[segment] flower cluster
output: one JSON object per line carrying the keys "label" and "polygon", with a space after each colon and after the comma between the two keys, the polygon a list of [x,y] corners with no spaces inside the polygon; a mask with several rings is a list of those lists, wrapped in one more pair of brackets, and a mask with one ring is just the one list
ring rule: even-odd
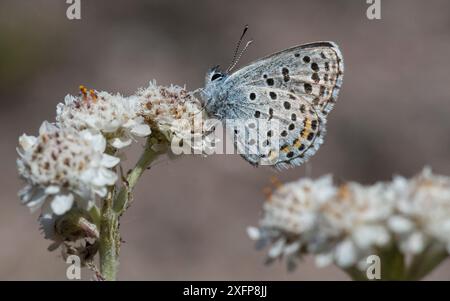
{"label": "flower cluster", "polygon": [[[177,86],[163,87],[151,82],[147,88],[139,90],[136,94],[126,97],[120,95],[90,90],[81,85],[79,96],[66,95],[64,103],[58,103],[55,123],[43,122],[37,137],[23,134],[19,139],[18,157],[17,164],[19,174],[26,184],[18,194],[23,203],[33,211],[41,209],[39,220],[46,238],[55,241],[57,246],[62,242],[71,242],[81,238],[89,237],[94,238],[98,236],[96,222],[93,214],[99,210],[96,203],[98,199],[104,199],[119,178],[115,167],[120,163],[118,152],[139,138],[148,137],[149,145],[154,151],[162,145],[165,151],[171,143],[180,146],[185,142],[187,146],[195,135],[203,136],[203,113],[200,102],[187,90]],[[203,151],[206,139],[201,139],[199,144],[194,145]]]}
{"label": "flower cluster", "polygon": [[409,180],[398,176],[390,183],[377,183],[371,186],[365,186],[352,182],[338,186],[334,185],[331,176],[324,176],[317,180],[305,179],[280,186],[264,205],[264,214],[260,222],[259,228],[249,227],[248,235],[261,247],[271,244],[268,254],[268,261],[285,257],[290,267],[294,267],[297,260],[305,254],[314,254],[317,266],[324,266],[333,263],[345,269],[356,267],[362,269],[366,267],[366,259],[369,255],[378,254],[381,249],[399,248],[405,257],[421,253],[430,243],[438,243],[450,249],[450,177],[433,175],[426,167],[420,174]]}
{"label": "flower cluster", "polygon": [[395,177],[391,187],[397,195],[397,201],[395,205],[396,214],[389,219],[389,228],[393,231],[400,241],[400,248],[405,252],[417,254],[423,251],[431,242],[436,241],[440,242],[447,250],[450,254],[450,178],[446,176],[435,175],[427,167],[421,174],[409,180],[399,176]]}
{"label": "flower cluster", "polygon": [[64,102],[57,105],[57,113],[56,120],[62,127],[80,130],[89,129],[102,133],[113,148],[120,149],[132,144],[133,138],[150,136],[151,132],[150,127],[144,122],[144,118],[138,115],[140,104],[139,100],[136,96],[124,97],[118,94],[112,95],[107,92],[97,92],[93,90],[88,91],[84,86],[80,86],[81,95],[76,97],[71,95],[67,95]]}
{"label": "flower cluster", "polygon": [[173,85],[169,87],[158,86],[155,82],[150,82],[148,87],[144,89],[140,89],[135,96],[139,98],[142,105],[141,114],[154,131],[161,133],[172,146],[172,151],[176,148],[180,148],[180,152],[200,154],[204,153],[211,154],[217,141],[212,133],[214,129],[215,122],[206,118],[206,114],[202,108],[201,102],[184,88]]}
{"label": "flower cluster", "polygon": [[22,135],[19,140],[20,147],[18,151],[20,157],[17,161],[19,173],[27,184],[19,193],[20,198],[24,204],[34,211],[41,207],[44,213],[52,213],[59,215],[66,213],[75,203],[77,207],[88,210],[93,206],[96,195],[103,197],[107,194],[107,186],[114,184],[117,179],[117,174],[110,169],[119,163],[119,158],[104,153],[107,142],[101,134],[94,134],[87,130],[79,132],[72,129],[61,128],[45,121],[41,126],[38,137]]}

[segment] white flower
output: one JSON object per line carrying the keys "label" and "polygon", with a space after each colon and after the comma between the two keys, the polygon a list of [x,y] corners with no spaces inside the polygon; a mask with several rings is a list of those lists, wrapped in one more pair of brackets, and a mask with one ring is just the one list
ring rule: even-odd
{"label": "white flower", "polygon": [[344,268],[347,268],[353,266],[357,261],[357,250],[355,245],[351,240],[347,239],[337,245],[335,251],[335,256],[336,264]]}
{"label": "white flower", "polygon": [[[334,186],[331,176],[325,176],[317,180],[304,179],[281,186],[264,205],[264,215],[260,222],[260,232],[255,229],[250,230],[251,238],[259,241],[263,240],[275,243],[269,252],[271,258],[284,256],[291,257],[300,256],[305,252],[317,255],[316,263],[322,267],[332,262],[344,268],[352,266],[366,256],[370,255],[376,247],[383,246],[390,242],[390,234],[385,223],[393,210],[394,194],[382,184],[367,187],[354,183],[348,183],[339,187]],[[296,251],[286,250],[288,245],[291,249],[291,245],[297,242],[300,247],[292,248]]]}
{"label": "white flower", "polygon": [[56,119],[60,126],[66,128],[72,128],[78,130],[91,129],[102,133],[107,139],[109,144],[116,149],[121,149],[131,144],[133,139],[140,137],[145,137],[151,134],[150,127],[144,122],[144,118],[139,115],[139,111],[141,107],[139,98],[135,96],[128,97],[124,97],[118,94],[114,95],[104,92],[96,92],[91,89],[88,94],[85,87],[81,86],[81,95],[77,97],[67,95],[64,102],[57,105],[57,114]]}
{"label": "white flower", "polygon": [[394,209],[395,194],[392,193],[385,184],[379,183],[372,186],[365,186],[355,183],[348,183],[340,187],[338,193],[328,202],[321,208],[321,213],[327,222],[328,226],[338,231],[340,236],[351,240],[356,248],[360,258],[355,258],[356,261],[374,251],[372,250],[378,246],[383,246],[389,243],[390,239],[390,235],[385,222],[392,213]]}
{"label": "white flower", "polygon": [[205,111],[202,109],[201,102],[184,88],[172,85],[170,87],[158,86],[154,81],[149,83],[148,87],[140,90],[136,93],[136,97],[140,99],[141,106],[141,114],[154,131],[161,133],[167,140],[172,147],[172,152],[174,147],[182,148],[186,152],[198,154],[211,154],[217,141],[213,134],[213,128],[218,122],[211,120],[207,120]]}
{"label": "white flower", "polygon": [[365,186],[352,182],[346,183],[338,187],[334,186],[329,175],[316,180],[304,179],[283,185],[276,191],[264,205],[264,212],[259,228],[249,228],[248,233],[251,239],[256,240],[260,246],[272,244],[267,256],[272,260],[283,256],[287,257],[288,263],[306,253],[315,255],[317,266],[325,266],[333,262],[344,269],[352,267],[363,268],[366,257],[378,253],[381,249],[391,250],[396,245],[405,256],[422,253],[430,243],[438,243],[450,251],[450,177],[433,175],[429,169],[425,169],[421,174],[409,180],[402,177],[395,177],[393,181],[388,183],[377,183],[371,186]]}
{"label": "white flower", "polygon": [[104,153],[106,145],[104,137],[100,134],[94,134],[87,130],[77,131],[67,128],[60,128],[45,121],[41,126],[37,137],[22,135],[19,139],[19,143],[17,165],[20,176],[26,183],[25,187],[19,192],[19,196],[23,203],[33,211],[42,208],[44,214],[62,215],[74,206],[88,210],[94,205],[96,195],[104,197],[107,192],[107,186],[112,185],[117,181],[117,174],[110,169],[119,163],[119,159]]}
{"label": "white flower", "polygon": [[273,258],[286,256],[291,264],[296,257],[300,257],[304,252],[323,253],[328,252],[334,242],[334,238],[340,234],[330,227],[324,219],[320,211],[322,207],[326,203],[337,194],[337,188],[333,186],[332,180],[331,176],[325,176],[315,181],[308,179],[302,179],[298,181],[281,186],[275,192],[264,205],[264,214],[260,222],[260,228],[249,228],[248,231],[250,237],[258,242],[258,245],[263,246],[269,243],[274,245],[269,251],[268,257]]}
{"label": "white flower", "polygon": [[414,228],[414,224],[412,221],[405,217],[399,215],[395,215],[391,217],[390,217],[388,221],[388,225],[391,231],[398,234],[402,234],[411,232]]}
{"label": "white flower", "polygon": [[331,176],[325,176],[315,181],[308,179],[302,179],[296,182],[286,184],[280,187],[275,194],[271,196],[270,200],[264,204],[264,210],[265,214],[261,222],[262,227],[286,231],[293,234],[301,234],[313,230],[318,220],[318,210],[320,206],[336,193],[336,189],[332,184],[332,180]]}
{"label": "white flower", "polygon": [[437,240],[446,246],[450,246],[450,177],[434,175],[429,168],[425,168],[422,173],[408,181],[407,179],[400,177],[396,177],[394,182],[398,195],[397,209],[402,219],[402,223],[398,221],[398,217],[393,217],[390,221],[390,225],[393,231],[397,232],[401,241],[401,247],[404,252],[415,254],[419,253],[425,248],[427,243],[432,240]]}

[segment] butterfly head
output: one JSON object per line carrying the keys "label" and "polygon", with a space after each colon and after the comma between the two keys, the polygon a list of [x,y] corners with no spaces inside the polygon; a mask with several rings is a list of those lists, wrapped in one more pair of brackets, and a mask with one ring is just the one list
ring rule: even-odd
{"label": "butterfly head", "polygon": [[205,80],[205,87],[202,91],[202,97],[205,108],[208,113],[217,116],[221,116],[225,115],[220,111],[225,109],[224,103],[227,94],[226,79],[230,76],[231,72],[238,62],[240,58],[247,48],[251,43],[251,41],[249,41],[241,52],[239,52],[240,46],[243,38],[246,32],[247,32],[248,26],[246,25],[240,38],[237,44],[230,66],[224,71],[220,70],[219,65],[212,68],[207,72]]}
{"label": "butterfly head", "polygon": [[213,83],[217,83],[222,81],[227,75],[228,74],[220,70],[220,66],[218,65],[209,70],[206,75],[205,82],[206,85]]}
{"label": "butterfly head", "polygon": [[205,87],[204,92],[210,97],[214,97],[216,93],[220,92],[221,91],[221,87],[224,81],[229,75],[229,74],[220,70],[219,65],[217,65],[209,70],[206,75],[205,80]]}
{"label": "butterfly head", "polygon": [[216,115],[218,109],[221,105],[221,101],[223,93],[224,87],[225,79],[229,77],[229,74],[220,70],[218,65],[209,70],[206,74],[205,79],[205,86],[202,90],[202,99],[205,106],[206,111],[212,115]]}

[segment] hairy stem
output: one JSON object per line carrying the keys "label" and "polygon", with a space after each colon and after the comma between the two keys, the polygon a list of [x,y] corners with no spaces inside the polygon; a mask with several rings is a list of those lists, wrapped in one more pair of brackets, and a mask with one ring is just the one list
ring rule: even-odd
{"label": "hairy stem", "polygon": [[100,265],[100,269],[102,276],[105,280],[112,281],[116,279],[118,264],[118,257],[120,244],[119,223],[117,214],[112,209],[112,193],[111,193],[104,202],[102,209],[100,225],[100,238],[99,245]]}
{"label": "hairy stem", "polygon": [[121,215],[125,212],[129,205],[132,191],[141,176],[151,163],[160,153],[151,149],[151,141],[149,137],[143,153],[133,169],[128,174],[123,185],[117,193],[111,190],[104,202],[101,212],[100,223],[100,242],[99,246],[100,264],[100,269],[102,276],[105,280],[111,281],[116,280],[119,262],[119,256],[121,239],[119,229],[119,220]]}

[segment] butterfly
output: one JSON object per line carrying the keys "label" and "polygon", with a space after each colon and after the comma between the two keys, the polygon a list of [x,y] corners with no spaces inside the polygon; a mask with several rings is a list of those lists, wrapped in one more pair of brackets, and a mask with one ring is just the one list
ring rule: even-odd
{"label": "butterfly", "polygon": [[252,41],[248,42],[241,53],[237,55],[242,40],[248,27],[246,26],[237,45],[234,57],[230,66],[226,71],[221,71],[218,66],[212,68],[207,72],[202,97],[207,114],[224,122],[227,129],[233,133],[234,143],[239,154],[252,165],[272,165],[279,169],[297,166],[302,164],[315,154],[322,143],[326,130],[327,115],[333,108],[343,81],[344,63],[340,48],[334,42],[317,42],[296,46],[270,55],[255,61],[235,72],[231,72],[242,54]]}

